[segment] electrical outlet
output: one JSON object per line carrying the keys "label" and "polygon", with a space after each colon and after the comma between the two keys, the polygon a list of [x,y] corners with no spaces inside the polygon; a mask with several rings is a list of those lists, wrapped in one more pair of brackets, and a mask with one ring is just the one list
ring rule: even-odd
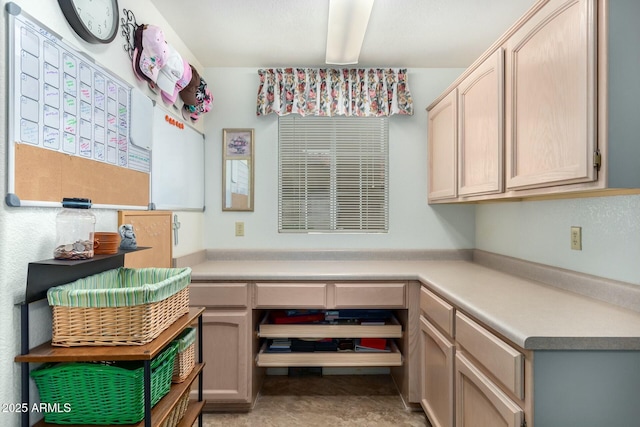
{"label": "electrical outlet", "polygon": [[571,249],[574,250],[582,250],[582,242],[581,227],[576,226],[572,226],[571,229]]}
{"label": "electrical outlet", "polygon": [[244,236],[244,231],[245,233],[244,226],[244,222],[236,222],[235,225],[235,235],[238,236]]}

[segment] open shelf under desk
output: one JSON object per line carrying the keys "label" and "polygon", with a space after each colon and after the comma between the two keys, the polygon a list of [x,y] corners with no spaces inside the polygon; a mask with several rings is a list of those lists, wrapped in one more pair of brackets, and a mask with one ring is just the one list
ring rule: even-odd
{"label": "open shelf under desk", "polygon": [[285,353],[275,352],[267,352],[267,343],[264,344],[256,358],[256,364],[260,367],[363,367],[403,366],[403,355],[392,340],[390,352],[358,352],[354,351],[302,352],[289,352]]}
{"label": "open shelf under desk", "polygon": [[[204,366],[204,363],[197,363],[193,370],[184,382],[180,383],[172,384],[170,391],[152,408],[151,417],[154,426],[160,426],[166,420],[170,413],[177,404],[181,396],[190,389],[194,381],[201,372]],[[182,425],[191,427],[198,416],[206,401],[190,401],[188,409],[179,425]],[[62,424],[46,423],[43,419],[35,424],[34,427],[58,427]],[[145,421],[143,418],[139,423],[122,425],[124,427],[145,427]],[[86,425],[72,425],[66,424],[67,427],[86,427]],[[186,422],[191,419],[191,424]]]}
{"label": "open shelf under desk", "polygon": [[258,336],[262,338],[401,338],[403,335],[402,326],[395,317],[391,317],[384,325],[340,324],[278,324],[268,323],[268,316],[265,316],[260,324],[258,328]]}
{"label": "open shelf under desk", "polygon": [[151,360],[157,355],[188,326],[195,322],[200,315],[204,312],[204,308],[190,308],[188,313],[179,318],[150,343],[142,345],[112,346],[87,346],[65,347],[52,346],[50,342],[41,345],[30,350],[28,354],[20,355],[15,357],[16,362],[40,363],[49,362],[79,362],[102,361],[122,361]]}

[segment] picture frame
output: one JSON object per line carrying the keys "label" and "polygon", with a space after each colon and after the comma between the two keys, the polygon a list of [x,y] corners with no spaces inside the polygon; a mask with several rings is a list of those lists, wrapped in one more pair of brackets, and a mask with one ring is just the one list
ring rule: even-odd
{"label": "picture frame", "polygon": [[222,138],[222,211],[254,211],[254,153],[255,133],[253,128],[224,128]]}

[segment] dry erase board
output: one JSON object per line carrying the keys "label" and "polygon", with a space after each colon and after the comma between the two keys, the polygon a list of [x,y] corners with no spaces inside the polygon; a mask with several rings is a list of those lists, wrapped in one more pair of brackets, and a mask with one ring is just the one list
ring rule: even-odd
{"label": "dry erase board", "polygon": [[[149,200],[150,151],[130,143],[131,101],[131,87],[87,56],[73,49],[47,28],[25,13],[14,3],[6,3],[9,76],[7,178],[8,184],[6,202],[12,206],[44,205],[58,204],[63,197],[88,197],[95,203],[120,206],[147,207]],[[79,189],[68,186],[79,182],[81,193],[72,193]],[[34,178],[40,178],[41,182],[34,186]],[[117,187],[126,182],[127,188]],[[113,193],[106,197],[105,192]]]}
{"label": "dry erase board", "polygon": [[151,187],[151,204],[154,209],[165,210],[204,210],[204,136],[193,128],[184,124],[184,120],[168,112],[157,104],[154,108],[153,121],[153,127]]}

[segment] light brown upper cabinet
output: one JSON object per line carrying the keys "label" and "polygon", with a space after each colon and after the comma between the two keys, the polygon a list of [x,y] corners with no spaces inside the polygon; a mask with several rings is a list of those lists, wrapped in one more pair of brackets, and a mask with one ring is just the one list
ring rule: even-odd
{"label": "light brown upper cabinet", "polygon": [[[541,197],[547,198],[640,193],[640,168],[636,165],[640,155],[640,121],[637,116],[640,91],[636,70],[640,67],[640,29],[630,16],[640,16],[640,2],[603,0],[540,0],[428,107],[430,129],[433,124],[432,115],[441,115],[446,105],[452,105],[453,100],[445,101],[457,91],[457,117],[447,117],[448,122],[457,122],[457,132],[449,130],[450,147],[445,146],[442,127],[428,134],[429,167],[440,168],[427,174],[438,186],[430,185],[429,203],[443,203]],[[457,150],[456,177],[445,176],[451,166],[432,154],[448,153],[452,148]]]}
{"label": "light brown upper cabinet", "polygon": [[456,165],[457,161],[457,89],[454,89],[429,110],[428,119],[428,198],[429,202],[438,200],[455,199],[457,195]]}
{"label": "light brown upper cabinet", "polygon": [[503,158],[504,100],[503,91],[504,73],[503,48],[498,49],[461,82],[458,88],[458,195],[463,196],[482,194],[503,192]]}
{"label": "light brown upper cabinet", "polygon": [[508,119],[506,123],[506,145],[507,188],[512,189],[537,187],[593,181],[598,178],[593,156],[597,148],[596,141],[596,37],[595,0],[552,0],[512,35],[505,44],[507,60],[506,101]]}

